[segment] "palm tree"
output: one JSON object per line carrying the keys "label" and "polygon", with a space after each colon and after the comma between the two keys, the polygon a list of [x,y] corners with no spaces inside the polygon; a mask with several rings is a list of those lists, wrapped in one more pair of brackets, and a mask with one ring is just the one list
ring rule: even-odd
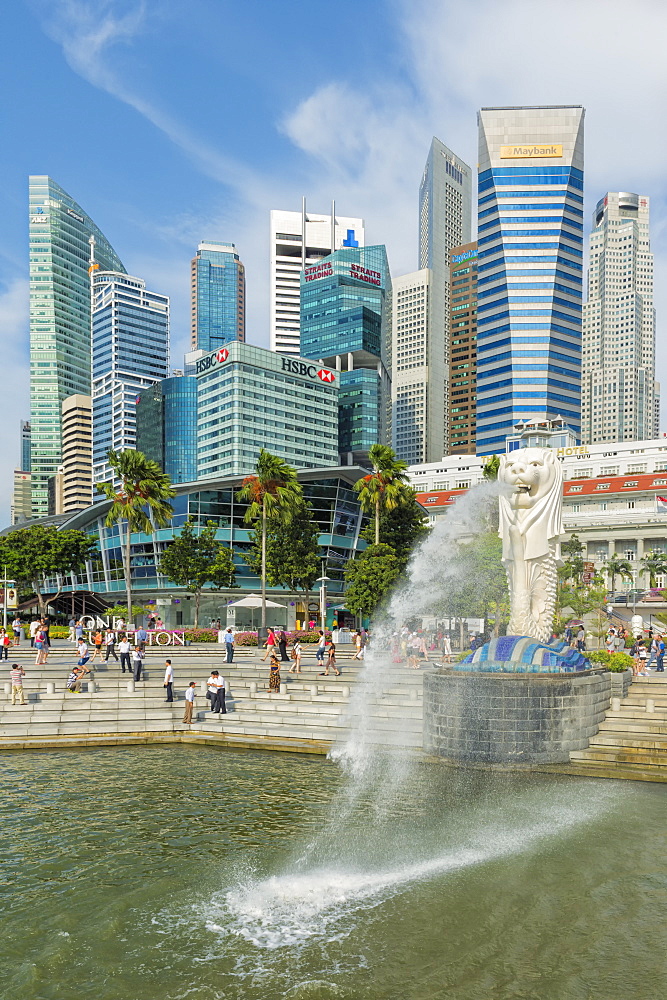
{"label": "palm tree", "polygon": [[399,503],[404,486],[408,483],[407,462],[396,459],[394,450],[388,446],[374,443],[369,450],[369,458],[374,471],[360,479],[354,485],[354,489],[358,492],[360,504],[365,513],[373,514],[375,526],[375,545],[379,544],[380,528],[380,514],[382,509],[387,511],[395,508]]}
{"label": "palm tree", "polygon": [[658,574],[663,574],[667,573],[667,558],[664,553],[654,549],[639,562],[643,569],[649,573],[649,587],[653,589],[656,585],[656,578]]}
{"label": "palm tree", "polygon": [[615,590],[615,579],[618,575],[623,579],[632,579],[633,573],[631,563],[627,560],[621,559],[614,554],[605,562],[605,569],[607,574],[610,578],[610,588],[612,592]]}
{"label": "palm tree", "polygon": [[302,498],[302,490],[297,478],[295,469],[281,459],[262,448],[256,464],[255,473],[245,478],[236,496],[239,501],[249,503],[244,518],[247,524],[261,519],[261,597],[262,601],[261,624],[263,634],[266,629],[266,558],[267,524],[268,520],[289,520],[290,512]]}
{"label": "palm tree", "polygon": [[132,531],[152,534],[154,526],[163,527],[168,523],[173,513],[173,508],[168,500],[176,495],[169,478],[155,461],[150,460],[142,453],[132,449],[128,449],[122,452],[108,451],[108,464],[114,471],[116,481],[121,481],[119,486],[105,482],[97,483],[97,490],[113,501],[105,521],[106,526],[110,527],[117,522],[119,526],[119,537],[122,538],[122,521],[126,522],[124,572],[126,589],[128,625],[132,620],[130,544]]}

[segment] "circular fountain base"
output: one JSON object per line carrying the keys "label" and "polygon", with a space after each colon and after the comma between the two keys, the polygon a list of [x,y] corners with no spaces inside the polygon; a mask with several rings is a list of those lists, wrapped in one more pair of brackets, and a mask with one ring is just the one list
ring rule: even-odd
{"label": "circular fountain base", "polygon": [[586,749],[610,706],[611,681],[609,672],[590,670],[568,673],[484,672],[480,670],[464,672],[443,668],[424,676],[424,748],[426,752],[460,762],[518,765],[568,762],[570,750]]}

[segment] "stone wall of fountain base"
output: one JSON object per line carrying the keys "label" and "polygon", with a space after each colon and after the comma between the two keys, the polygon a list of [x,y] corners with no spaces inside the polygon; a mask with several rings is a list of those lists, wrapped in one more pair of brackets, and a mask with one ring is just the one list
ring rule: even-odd
{"label": "stone wall of fountain base", "polygon": [[569,674],[551,674],[456,672],[444,668],[424,675],[424,748],[426,752],[456,761],[512,765],[568,762],[570,750],[586,749],[591,737],[595,735],[611,703],[611,675],[607,672],[588,671]]}

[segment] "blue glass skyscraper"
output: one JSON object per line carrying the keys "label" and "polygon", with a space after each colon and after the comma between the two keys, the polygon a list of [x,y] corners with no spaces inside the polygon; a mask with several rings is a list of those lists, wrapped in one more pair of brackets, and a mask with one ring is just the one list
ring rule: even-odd
{"label": "blue glass skyscraper", "polygon": [[185,483],[197,479],[197,379],[192,376],[176,376],[165,379],[142,391],[136,403],[136,448],[149,458],[157,462],[173,483]]}
{"label": "blue glass skyscraper", "polygon": [[135,427],[136,401],[142,390],[167,376],[169,363],[169,297],[148,291],[143,280],[121,273],[96,271],[93,278],[92,299],[92,407],[93,483],[113,480],[113,472],[107,462],[108,450],[122,451],[136,446]]}
{"label": "blue glass skyscraper", "polygon": [[339,451],[342,461],[363,461],[373,443],[389,444],[391,437],[391,387],[389,374],[391,282],[385,246],[371,246],[358,248],[343,248],[324,258],[318,264],[306,267],[301,278],[301,352],[303,357],[321,361],[329,367],[341,372],[339,402]]}
{"label": "blue glass skyscraper", "polygon": [[505,439],[519,420],[562,417],[579,437],[581,422],[581,325],[583,257],[583,108],[577,106],[484,108],[479,113],[478,284],[477,345],[477,453],[483,455],[505,450]]}
{"label": "blue glass skyscraper", "polygon": [[245,276],[244,267],[235,249],[235,244],[210,241],[199,244],[196,256],[191,260],[191,350],[213,351],[232,340],[245,341]]}

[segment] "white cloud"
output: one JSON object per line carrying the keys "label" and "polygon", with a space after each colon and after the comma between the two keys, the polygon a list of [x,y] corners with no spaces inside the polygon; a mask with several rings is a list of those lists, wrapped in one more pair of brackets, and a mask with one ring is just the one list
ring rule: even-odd
{"label": "white cloud", "polygon": [[19,465],[20,436],[19,431],[20,420],[29,418],[29,362],[27,354],[29,293],[27,279],[16,279],[0,289],[0,342],[2,346],[2,401],[3,419],[0,425],[0,460],[4,472],[0,479],[0,526],[9,525],[11,500],[13,489],[13,469]]}

